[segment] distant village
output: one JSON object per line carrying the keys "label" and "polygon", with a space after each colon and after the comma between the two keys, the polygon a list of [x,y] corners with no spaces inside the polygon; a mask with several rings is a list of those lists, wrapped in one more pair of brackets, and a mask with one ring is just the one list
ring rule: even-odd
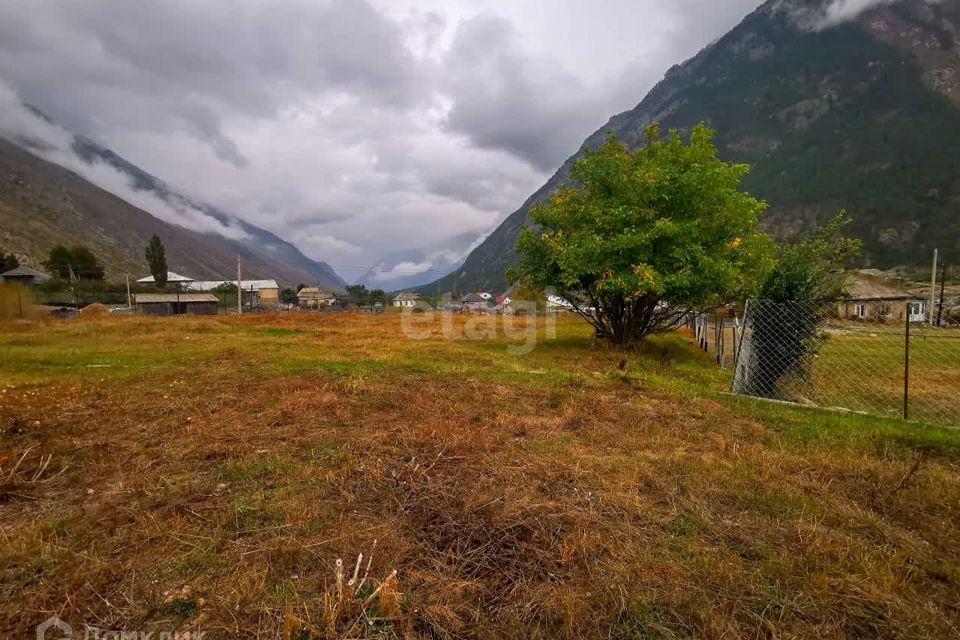
{"label": "distant village", "polygon": [[[145,276],[133,281],[137,291],[128,293],[126,304],[109,305],[109,312],[118,314],[131,313],[150,316],[207,315],[234,313],[296,311],[381,313],[389,309],[421,311],[432,310],[455,313],[490,314],[527,313],[534,303],[537,310],[574,310],[574,304],[560,296],[543,294],[523,305],[517,304],[512,289],[500,294],[485,291],[443,296],[426,296],[409,291],[373,295],[359,284],[337,291],[302,285],[296,288],[282,288],[275,279],[238,280],[200,280],[170,271],[163,291],[143,291],[144,287],[155,284],[154,276]],[[849,297],[837,305],[836,314],[839,318],[874,322],[899,321],[924,322],[938,317],[941,324],[960,324],[960,285],[940,283],[934,292],[927,283],[908,282],[895,274],[871,269],[850,272]],[[40,287],[52,278],[50,274],[32,267],[18,266],[0,274],[0,281],[30,289]],[[66,301],[42,306],[55,315],[76,315],[85,304]]]}

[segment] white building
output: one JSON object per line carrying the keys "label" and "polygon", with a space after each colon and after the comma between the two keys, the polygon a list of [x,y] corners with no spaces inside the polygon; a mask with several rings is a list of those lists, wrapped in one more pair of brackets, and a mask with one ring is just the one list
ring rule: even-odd
{"label": "white building", "polygon": [[393,298],[393,307],[415,307],[420,298],[419,294],[410,292],[403,292]]}

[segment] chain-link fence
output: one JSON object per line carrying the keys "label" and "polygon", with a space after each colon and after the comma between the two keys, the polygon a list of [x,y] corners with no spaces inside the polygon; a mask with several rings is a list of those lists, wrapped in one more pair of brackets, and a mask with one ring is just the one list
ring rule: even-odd
{"label": "chain-link fence", "polygon": [[909,301],[880,301],[830,305],[800,302],[786,303],[752,300],[748,304],[740,329],[734,362],[733,392],[740,394],[960,426],[960,327],[933,327],[926,323],[919,306]]}

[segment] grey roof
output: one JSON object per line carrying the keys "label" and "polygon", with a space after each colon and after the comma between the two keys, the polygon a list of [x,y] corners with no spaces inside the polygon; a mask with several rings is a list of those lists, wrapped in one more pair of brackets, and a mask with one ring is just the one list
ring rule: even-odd
{"label": "grey roof", "polygon": [[[316,287],[304,287],[297,292],[298,297],[314,299],[318,298],[318,291]],[[331,290],[324,290],[320,289],[319,294],[320,298],[332,298],[336,297],[336,293]]]}
{"label": "grey roof", "polygon": [[854,278],[849,289],[848,301],[895,300],[917,300],[924,298],[909,292],[894,283],[885,282],[881,279],[860,275]]}
{"label": "grey roof", "polygon": [[[167,274],[167,283],[184,282],[194,282],[194,279],[192,278],[168,271]],[[147,276],[137,280],[138,283],[154,283],[155,279],[153,275]]]}
{"label": "grey roof", "polygon": [[43,272],[23,266],[19,266],[15,268],[0,274],[0,277],[31,277],[42,280],[46,280],[50,278],[50,276]]}
{"label": "grey roof", "polygon": [[[224,285],[236,285],[236,280],[214,280],[210,281],[194,281],[187,285],[187,291],[209,291]],[[257,291],[265,289],[279,289],[277,282],[272,280],[241,280],[241,289],[248,291],[252,290]]]}
{"label": "grey roof", "polygon": [[420,296],[419,294],[412,292],[403,292],[395,296],[394,300],[404,301],[413,300],[419,300]]}
{"label": "grey roof", "polygon": [[134,294],[134,300],[136,304],[164,303],[173,302],[189,303],[206,302],[218,302],[218,298],[212,294],[206,293],[157,293],[141,294]]}

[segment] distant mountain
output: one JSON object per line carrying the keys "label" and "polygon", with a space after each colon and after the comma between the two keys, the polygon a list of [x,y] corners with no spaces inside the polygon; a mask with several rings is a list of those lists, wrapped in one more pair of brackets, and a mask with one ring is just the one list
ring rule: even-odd
{"label": "distant mountain", "polygon": [[[960,136],[960,2],[911,0],[879,5],[844,23],[833,24],[828,0],[772,0],[747,17],[739,26],[684,64],[674,67],[636,108],[615,116],[584,143],[597,146],[609,130],[632,147],[642,143],[642,130],[652,122],[683,130],[702,120],[718,131],[717,143],[724,158],[754,166],[744,186],[772,205],[762,220],[765,227],[779,237],[813,226],[845,207],[854,219],[853,233],[864,240],[863,266],[881,267],[926,264],[935,246],[960,261],[960,167],[955,146]],[[528,222],[529,205],[550,195],[568,176],[573,158],[469,255],[461,269],[418,290],[424,292],[504,289],[504,271],[517,260],[513,249],[520,226]]]}
{"label": "distant mountain", "polygon": [[35,264],[42,261],[51,247],[57,244],[84,244],[91,247],[107,268],[108,277],[120,277],[124,272],[143,276],[147,271],[143,251],[152,234],[158,235],[165,244],[171,270],[199,278],[219,279],[235,277],[237,255],[242,258],[244,277],[274,279],[287,284],[308,283],[341,290],[346,284],[329,265],[309,259],[290,243],[267,231],[208,205],[196,202],[178,193],[161,181],[112,152],[83,137],[74,135],[72,149],[85,162],[107,164],[129,178],[134,193],[145,194],[177,211],[187,211],[198,220],[195,228],[228,228],[231,238],[214,231],[201,232],[166,222],[101,188],[73,172],[33,154],[44,148],[27,148],[36,141],[0,139],[0,246]]}
{"label": "distant mountain", "polygon": [[472,245],[476,242],[477,238],[475,234],[463,234],[446,242],[443,248],[426,248],[398,251],[385,256],[375,265],[356,279],[354,284],[362,284],[371,289],[379,288],[389,291],[401,291],[415,288],[435,280],[459,268]]}

